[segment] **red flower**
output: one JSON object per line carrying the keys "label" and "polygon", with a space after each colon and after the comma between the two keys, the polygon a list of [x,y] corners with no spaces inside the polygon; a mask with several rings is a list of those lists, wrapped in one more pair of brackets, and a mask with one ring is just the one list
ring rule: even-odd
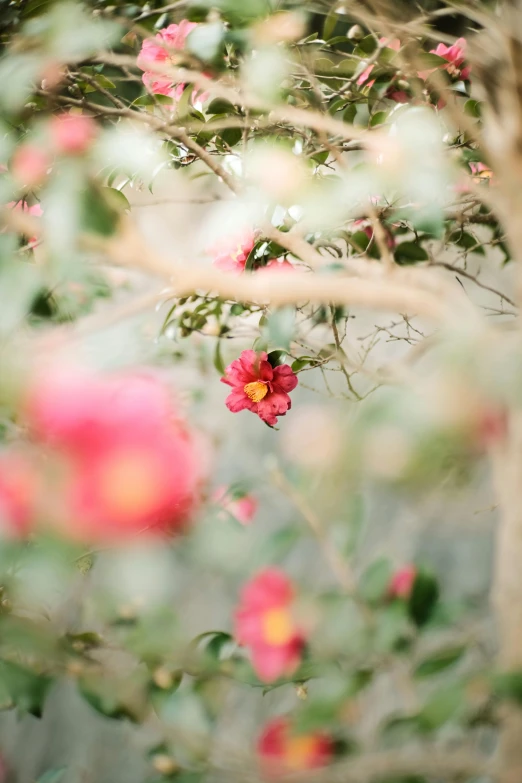
{"label": "red flower", "polygon": [[245,585],[242,591],[240,604],[235,614],[235,635],[239,643],[251,649],[253,669],[263,682],[272,682],[283,676],[291,676],[299,666],[304,642],[303,632],[297,627],[291,612],[294,596],[293,586],[284,573],[276,568],[267,568],[259,573]]}
{"label": "red flower", "polygon": [[127,374],[109,378],[77,374],[55,375],[51,373],[29,394],[26,406],[28,424],[35,438],[49,445],[64,465],[63,473],[65,506],[64,519],[56,521],[68,534],[82,540],[116,540],[149,530],[155,532],[180,530],[186,525],[199,499],[201,476],[200,459],[194,438],[175,414],[166,388],[155,376]]}
{"label": "red flower", "polygon": [[293,733],[290,721],[286,718],[280,717],[274,719],[267,723],[258,741],[257,750],[264,771],[270,776],[276,776],[319,768],[329,764],[333,756],[333,743],[330,737],[322,732],[299,734]]}
{"label": "red flower", "polygon": [[259,268],[257,271],[260,272],[268,271],[273,272],[273,271],[286,273],[291,272],[295,272],[296,269],[289,261],[285,260],[272,259],[264,266]]}
{"label": "red flower", "polygon": [[37,483],[37,477],[32,465],[23,455],[4,452],[0,458],[0,535],[12,537],[26,537],[30,531],[34,508]]}
{"label": "red flower", "polygon": [[230,492],[227,487],[222,486],[217,488],[213,495],[213,500],[223,508],[227,512],[237,519],[241,524],[246,525],[251,523],[257,511],[258,505],[257,499],[253,496],[246,493],[239,495]]}
{"label": "red flower", "polygon": [[409,599],[417,576],[417,568],[413,565],[407,565],[400,569],[393,575],[389,588],[389,594],[391,598]]}
{"label": "red flower", "polygon": [[86,115],[80,115],[69,113],[64,113],[52,117],[49,124],[50,132],[53,144],[56,149],[60,154],[71,155],[79,155],[85,153],[89,148],[95,139],[97,132],[97,126],[95,121],[90,117]]}
{"label": "red flower", "polygon": [[[180,100],[186,85],[182,83],[175,83],[173,79],[168,73],[163,74],[155,70],[150,70],[151,66],[157,66],[164,62],[167,66],[173,66],[175,62],[174,56],[176,51],[182,51],[185,46],[186,40],[191,31],[196,28],[198,24],[183,19],[179,24],[172,24],[161,30],[152,38],[145,39],[137,59],[137,64],[144,72],[142,79],[149,92],[153,94],[158,94],[172,97],[175,102]],[[199,94],[195,91],[191,99],[203,102],[208,98],[206,93]]]}
{"label": "red flower", "polygon": [[219,242],[212,248],[208,252],[214,256],[213,265],[225,272],[231,272],[237,274],[242,273],[245,269],[246,263],[251,252],[255,244],[255,233],[252,231],[246,231],[231,240],[227,240]]}
{"label": "red flower", "polygon": [[470,75],[471,70],[470,66],[461,67],[465,61],[467,44],[465,38],[458,38],[453,45],[449,47],[441,43],[431,52],[447,60],[449,64],[444,68],[450,76],[459,78],[463,80],[468,80]]}
{"label": "red flower", "polygon": [[[470,79],[471,66],[462,67],[465,60],[467,44],[465,38],[458,38],[453,45],[449,47],[440,42],[435,49],[430,50],[430,53],[435,54],[447,61],[449,64],[443,67],[451,77],[466,80]],[[425,71],[419,72],[418,76],[422,79],[426,79],[436,68],[432,68]]]}
{"label": "red flower", "polygon": [[34,144],[27,143],[22,145],[17,148],[13,156],[11,164],[11,170],[13,177],[20,186],[32,189],[41,184],[46,178],[50,165],[50,159],[48,153],[40,147]]}
{"label": "red flower", "polygon": [[220,380],[233,388],[226,400],[226,405],[231,412],[238,412],[246,409],[256,414],[271,427],[277,423],[277,417],[285,415],[291,407],[291,401],[288,393],[297,387],[298,380],[296,375],[289,366],[284,364],[273,368],[267,358],[266,352],[257,353],[251,349],[242,352],[239,358],[231,363],[226,369],[225,377]]}

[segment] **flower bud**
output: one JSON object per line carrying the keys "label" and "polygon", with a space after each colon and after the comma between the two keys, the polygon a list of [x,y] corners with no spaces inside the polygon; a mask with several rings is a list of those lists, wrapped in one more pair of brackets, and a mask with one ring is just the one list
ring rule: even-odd
{"label": "flower bud", "polygon": [[349,29],[347,33],[347,37],[351,40],[359,41],[364,37],[364,33],[360,25],[356,24]]}

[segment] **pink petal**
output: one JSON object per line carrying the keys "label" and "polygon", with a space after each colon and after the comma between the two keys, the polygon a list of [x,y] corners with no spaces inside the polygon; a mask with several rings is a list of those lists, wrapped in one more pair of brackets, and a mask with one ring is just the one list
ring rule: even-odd
{"label": "pink petal", "polygon": [[296,388],[298,384],[298,378],[289,365],[284,364],[277,366],[274,370],[273,386],[275,391],[289,392]]}

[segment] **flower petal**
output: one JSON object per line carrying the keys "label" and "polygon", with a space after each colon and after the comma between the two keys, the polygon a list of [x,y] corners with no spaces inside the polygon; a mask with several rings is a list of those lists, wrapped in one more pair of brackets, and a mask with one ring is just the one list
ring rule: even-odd
{"label": "flower petal", "polygon": [[274,369],[273,385],[275,392],[289,392],[296,388],[298,384],[298,380],[297,376],[289,365],[283,364]]}

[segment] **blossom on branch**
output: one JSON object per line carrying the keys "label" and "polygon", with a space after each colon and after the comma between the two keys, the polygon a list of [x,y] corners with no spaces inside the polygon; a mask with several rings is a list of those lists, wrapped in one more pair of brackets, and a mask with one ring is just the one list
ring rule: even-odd
{"label": "blossom on branch", "polygon": [[220,486],[215,491],[212,498],[214,502],[244,525],[249,525],[252,521],[258,509],[258,501],[254,496],[246,493],[240,493],[232,491],[225,486]]}
{"label": "blossom on branch", "polygon": [[243,587],[240,603],[235,615],[235,635],[238,643],[250,648],[253,668],[260,679],[264,682],[273,682],[283,676],[291,676],[299,666],[304,644],[303,631],[297,625],[292,613],[294,598],[293,585],[285,574],[277,568],[267,568],[260,572]]}
{"label": "blossom on branch", "polygon": [[[142,79],[149,93],[168,96],[179,102],[185,88],[185,83],[176,83],[168,73],[162,74],[158,67],[162,64],[173,67],[176,63],[176,53],[184,50],[188,35],[197,27],[197,23],[183,20],[178,24],[172,24],[161,30],[152,38],[145,39],[137,59],[137,66],[144,71]],[[198,99],[204,102],[206,95],[201,94]]]}
{"label": "blossom on branch", "polygon": [[417,577],[417,568],[413,565],[408,565],[401,568],[395,572],[391,580],[388,591],[391,598],[409,599],[412,592],[415,581]]}
{"label": "blossom on branch", "polygon": [[51,373],[30,391],[24,412],[33,438],[51,448],[63,465],[63,494],[65,513],[58,524],[69,536],[83,540],[117,540],[145,532],[177,532],[185,527],[198,502],[201,479],[201,462],[195,439],[172,406],[167,387],[152,375],[126,374],[110,377],[102,377],[69,373],[59,375]]}
{"label": "blossom on branch", "polygon": [[53,116],[50,121],[49,127],[52,143],[58,153],[66,155],[80,155],[86,152],[92,144],[97,134],[97,126],[95,121],[89,116],[69,113],[64,113]]}
{"label": "blossom on branch", "polygon": [[252,231],[244,231],[243,233],[235,237],[231,240],[227,239],[219,241],[211,248],[207,252],[214,257],[213,261],[213,265],[222,271],[238,274],[242,273],[245,269],[248,258],[254,247],[256,239],[256,234]]}
{"label": "blossom on branch", "polygon": [[289,365],[284,364],[274,367],[269,363],[266,351],[257,353],[251,349],[242,352],[239,358],[231,363],[225,370],[225,377],[221,378],[222,382],[233,388],[226,400],[226,405],[231,412],[239,412],[243,410],[248,410],[256,414],[271,427],[277,423],[277,417],[285,415],[291,407],[291,401],[289,394],[298,384],[298,378]]}
{"label": "blossom on branch", "polygon": [[333,741],[326,733],[317,731],[303,734],[293,733],[291,723],[286,717],[279,717],[267,722],[259,738],[257,745],[257,751],[261,765],[266,774],[270,777],[299,772],[327,766],[333,758]]}

